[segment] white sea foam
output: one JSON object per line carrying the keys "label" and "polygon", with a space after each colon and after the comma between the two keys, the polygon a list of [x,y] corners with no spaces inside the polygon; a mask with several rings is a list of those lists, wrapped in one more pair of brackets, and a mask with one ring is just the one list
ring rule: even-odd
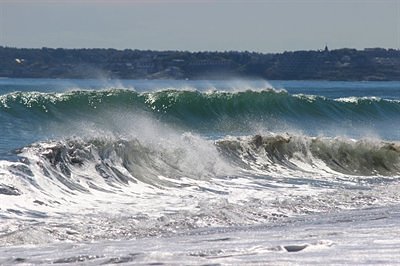
{"label": "white sea foam", "polygon": [[[352,97],[347,97],[339,98],[335,99],[335,101],[349,103],[359,103],[361,101],[365,101],[365,100],[378,102],[383,100],[379,97],[372,96],[368,97],[360,97],[350,96]],[[386,101],[392,101],[390,100],[385,100]]]}
{"label": "white sea foam", "polygon": [[[75,241],[95,239],[117,239],[162,234],[203,227],[260,224],[271,223],[299,215],[360,207],[387,205],[400,199],[397,189],[389,189],[386,182],[397,182],[398,176],[361,176],[342,173],[305,148],[312,144],[321,142],[325,145],[363,145],[372,149],[386,145],[380,142],[363,144],[355,140],[306,138],[299,136],[274,134],[262,137],[228,137],[215,142],[192,133],[182,134],[144,118],[135,125],[142,125],[130,138],[123,139],[112,136],[87,140],[78,138],[56,142],[43,142],[24,148],[21,154],[25,162],[2,161],[0,167],[1,184],[6,188],[15,188],[19,195],[0,194],[0,201],[7,207],[1,210],[1,215],[7,218],[0,229],[3,233],[0,242],[6,245],[26,243],[27,238],[21,238],[19,232],[29,228],[53,231],[44,240],[41,235],[31,235],[30,241],[36,243],[68,239]],[[288,153],[282,154],[279,145],[283,145]],[[292,153],[289,147],[299,149]]]}

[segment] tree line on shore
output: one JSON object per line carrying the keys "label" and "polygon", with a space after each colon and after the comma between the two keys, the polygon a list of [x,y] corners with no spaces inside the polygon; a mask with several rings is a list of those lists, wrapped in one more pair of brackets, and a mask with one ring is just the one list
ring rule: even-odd
{"label": "tree line on shore", "polygon": [[98,49],[80,49],[46,48],[36,49],[5,47],[0,46],[0,77],[21,78],[108,78],[131,79],[221,79],[233,77],[291,80],[400,80],[400,50],[393,49],[373,48],[361,50],[344,48],[330,51],[326,46],[324,50],[312,51],[298,51],[269,54],[243,51],[209,52],[168,51]]}

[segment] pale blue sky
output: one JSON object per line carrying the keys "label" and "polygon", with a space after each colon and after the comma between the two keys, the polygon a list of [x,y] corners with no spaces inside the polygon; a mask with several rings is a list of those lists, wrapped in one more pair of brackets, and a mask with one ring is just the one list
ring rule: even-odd
{"label": "pale blue sky", "polygon": [[346,47],[361,49],[367,47],[400,48],[400,0],[284,0],[280,1],[264,0],[253,1],[203,0],[164,0],[113,0],[0,0],[0,46],[26,47],[101,48],[204,51],[245,50],[263,52],[281,52],[287,50],[311,50],[323,48],[326,42],[331,49]]}

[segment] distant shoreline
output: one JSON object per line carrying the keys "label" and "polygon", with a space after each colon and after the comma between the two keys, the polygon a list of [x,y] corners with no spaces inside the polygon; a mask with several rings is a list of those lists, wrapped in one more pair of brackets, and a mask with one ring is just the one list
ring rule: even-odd
{"label": "distant shoreline", "polygon": [[227,82],[231,81],[233,82],[254,81],[258,80],[268,82],[309,82],[311,83],[316,82],[335,82],[356,83],[363,82],[370,83],[374,82],[379,83],[392,82],[396,83],[400,82],[400,78],[399,80],[326,80],[322,79],[318,80],[314,79],[303,80],[295,79],[270,79],[252,78],[246,77],[240,78],[231,78],[223,79],[225,78],[215,79],[217,78],[211,79],[204,78],[194,79],[140,79],[118,78],[89,78],[85,77],[79,78],[70,78],[62,77],[64,78],[42,77],[0,77],[0,80],[25,80],[42,80],[57,81],[55,80],[64,81],[72,80],[79,81],[116,81],[124,81],[153,82],[160,82],[165,81],[178,82],[182,81],[183,82],[199,82],[203,81],[206,82],[210,81],[221,82]]}
{"label": "distant shoreline", "polygon": [[329,81],[400,81],[400,50],[377,48],[358,50],[345,48],[330,51],[327,47],[323,50],[313,51],[299,51],[269,54],[250,52],[200,52],[166,51],[123,50],[107,49],[59,49],[47,48],[37,49],[0,47],[0,78],[38,78],[61,79],[118,79],[149,80],[223,80],[235,78],[244,79]]}

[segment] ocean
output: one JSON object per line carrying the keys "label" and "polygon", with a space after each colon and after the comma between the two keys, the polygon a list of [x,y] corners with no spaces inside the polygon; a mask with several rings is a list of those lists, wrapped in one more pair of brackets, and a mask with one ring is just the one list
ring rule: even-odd
{"label": "ocean", "polygon": [[72,264],[94,265],[120,263],[140,265],[258,265],[395,264],[400,261],[400,87],[400,82],[267,81],[259,80],[194,81],[188,80],[106,80],[12,79],[2,78],[0,82],[0,264]]}

